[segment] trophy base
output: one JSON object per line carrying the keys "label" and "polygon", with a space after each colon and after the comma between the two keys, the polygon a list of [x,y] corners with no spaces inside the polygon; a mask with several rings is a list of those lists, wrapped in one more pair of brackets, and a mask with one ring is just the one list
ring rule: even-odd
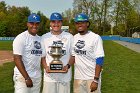
{"label": "trophy base", "polygon": [[66,71],[60,70],[49,70],[48,73],[66,73]]}

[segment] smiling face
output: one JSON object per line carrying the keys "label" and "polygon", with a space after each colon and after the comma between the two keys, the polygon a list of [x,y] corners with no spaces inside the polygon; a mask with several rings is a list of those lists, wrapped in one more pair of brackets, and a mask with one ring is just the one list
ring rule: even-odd
{"label": "smiling face", "polygon": [[28,30],[30,34],[35,36],[37,34],[39,26],[39,22],[28,22],[27,24]]}
{"label": "smiling face", "polygon": [[54,20],[50,22],[50,27],[51,27],[53,32],[60,32],[61,30],[62,25],[62,21],[60,20]]}
{"label": "smiling face", "polygon": [[87,32],[89,24],[88,22],[75,22],[75,24],[77,31],[81,34],[85,34]]}

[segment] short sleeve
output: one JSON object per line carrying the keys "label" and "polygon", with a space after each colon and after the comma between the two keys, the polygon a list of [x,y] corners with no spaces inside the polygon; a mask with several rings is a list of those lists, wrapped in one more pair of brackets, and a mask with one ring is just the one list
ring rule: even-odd
{"label": "short sleeve", "polygon": [[70,41],[70,52],[72,56],[74,54],[72,53],[73,51],[73,43],[74,39],[72,35],[71,34]]}
{"label": "short sleeve", "polygon": [[94,50],[95,56],[96,58],[100,57],[104,57],[104,53],[103,44],[102,40],[100,36],[97,36],[97,38],[95,42],[95,45]]}
{"label": "short sleeve", "polygon": [[45,45],[43,36],[41,37],[41,41],[42,53],[42,57],[45,57],[46,55]]}
{"label": "short sleeve", "polygon": [[24,43],[25,39],[20,35],[19,35],[14,39],[13,44],[13,54],[23,55],[24,47],[25,46]]}

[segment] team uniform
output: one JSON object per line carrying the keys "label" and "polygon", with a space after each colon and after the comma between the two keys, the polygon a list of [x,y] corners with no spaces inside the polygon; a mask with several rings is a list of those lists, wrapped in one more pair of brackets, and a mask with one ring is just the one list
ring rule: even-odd
{"label": "team uniform", "polygon": [[[72,47],[73,37],[71,34],[64,31],[62,33],[58,35],[54,35],[50,32],[45,34],[42,36],[42,41],[41,39],[42,43],[43,49],[46,49],[43,51],[47,51],[45,53],[46,58],[46,62],[49,67],[50,62],[53,60],[52,56],[49,55],[51,47],[49,47],[55,45],[62,46],[63,55],[60,59],[62,62],[64,67],[67,64],[70,58],[71,54]],[[70,91],[70,87],[71,73],[71,69],[66,73],[46,73],[44,70],[44,82],[43,93],[69,93]]]}
{"label": "team uniform", "polygon": [[89,31],[84,35],[80,35],[79,33],[74,36],[73,52],[72,52],[75,57],[75,69],[74,80],[75,78],[74,87],[74,93],[87,93],[87,92],[83,92],[85,91],[89,91],[88,92],[89,93],[100,93],[100,90],[101,80],[99,80],[98,85],[98,89],[94,92],[90,92],[90,85],[93,80],[95,75],[96,59],[96,58],[103,57],[104,57],[104,52],[101,38],[100,37],[100,36],[90,31]]}
{"label": "team uniform", "polygon": [[19,71],[17,67],[15,66],[14,70],[14,74],[13,78],[15,85],[14,84],[15,89],[15,93],[38,93],[40,92],[41,82],[41,70],[40,65],[42,53],[41,43],[41,39],[38,35],[34,36],[28,33],[30,32],[26,31],[24,32],[23,32],[16,37],[13,42],[13,54],[17,55],[21,55],[22,56],[22,60],[26,70],[32,80],[33,84],[33,87],[29,88],[26,85],[25,80],[21,73]]}

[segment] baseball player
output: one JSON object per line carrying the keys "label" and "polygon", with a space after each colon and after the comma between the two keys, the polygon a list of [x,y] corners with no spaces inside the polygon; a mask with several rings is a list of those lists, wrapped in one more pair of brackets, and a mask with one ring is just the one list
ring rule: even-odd
{"label": "baseball player", "polygon": [[40,93],[41,81],[41,67],[40,67],[42,52],[41,43],[41,39],[37,34],[40,21],[40,16],[37,15],[33,13],[34,14],[32,14],[28,16],[28,20],[27,24],[28,30],[24,32],[23,32],[16,37],[13,42],[13,50],[15,66],[14,70],[14,74],[13,78],[14,82],[15,93]]}
{"label": "baseball player", "polygon": [[[104,59],[104,52],[102,42],[102,40],[100,36],[96,34],[91,31],[88,31],[89,23],[89,19],[87,15],[83,13],[81,13],[77,15],[74,20],[75,21],[75,25],[78,32],[79,33],[74,36],[73,52],[72,53],[75,58],[75,61],[73,61],[69,62],[69,66],[70,65],[74,64],[75,66],[74,83],[74,93],[101,93],[100,86],[101,88],[101,71]],[[75,62],[75,65],[74,63]]]}
{"label": "baseball player", "polygon": [[52,56],[49,55],[51,48],[50,46],[56,45],[57,46],[62,46],[62,49],[63,53],[62,51],[63,56],[60,59],[63,63],[64,66],[67,65],[67,64],[70,59],[72,47],[73,37],[70,33],[66,32],[61,30],[62,22],[62,17],[60,13],[55,12],[51,14],[50,19],[50,26],[52,29],[51,31],[47,33],[42,36],[42,45],[43,49],[46,49],[43,51],[47,51],[44,53],[46,53],[42,59],[45,59],[42,62],[42,63],[44,67],[44,76],[43,85],[44,83],[43,89],[43,93],[70,93],[70,88],[71,74],[71,70],[70,70],[66,73],[48,73],[49,66],[51,61],[53,60]]}

